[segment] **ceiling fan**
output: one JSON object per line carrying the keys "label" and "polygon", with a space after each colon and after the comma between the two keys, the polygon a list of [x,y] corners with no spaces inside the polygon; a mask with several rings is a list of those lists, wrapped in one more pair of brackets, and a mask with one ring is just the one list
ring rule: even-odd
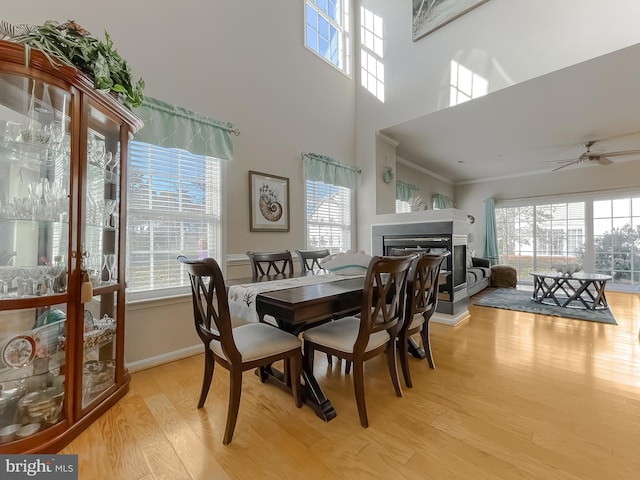
{"label": "ceiling fan", "polygon": [[608,165],[614,163],[609,157],[628,155],[635,155],[640,154],[640,149],[636,150],[630,150],[602,153],[595,153],[590,151],[591,147],[597,142],[593,141],[588,141],[582,144],[587,150],[581,154],[578,158],[569,160],[559,161],[562,164],[551,171],[555,171],[554,172],[571,165],[591,162],[598,163],[601,165]]}

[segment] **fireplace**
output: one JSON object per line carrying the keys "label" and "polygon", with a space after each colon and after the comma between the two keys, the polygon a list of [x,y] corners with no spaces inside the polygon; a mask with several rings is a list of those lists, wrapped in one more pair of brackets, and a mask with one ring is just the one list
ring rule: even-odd
{"label": "fireplace", "polygon": [[372,255],[399,255],[425,251],[436,253],[450,252],[440,269],[449,272],[446,282],[439,287],[439,299],[437,311],[445,314],[456,315],[467,308],[466,257],[468,224],[465,216],[464,221],[429,221],[405,223],[395,223],[373,224],[372,229]]}

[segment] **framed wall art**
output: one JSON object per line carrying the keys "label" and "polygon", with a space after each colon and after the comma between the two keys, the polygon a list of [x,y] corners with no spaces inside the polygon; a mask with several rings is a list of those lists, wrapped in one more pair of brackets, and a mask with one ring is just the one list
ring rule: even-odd
{"label": "framed wall art", "polygon": [[289,179],[287,178],[253,171],[249,171],[250,213],[250,231],[255,232],[263,231],[286,232],[290,231],[289,218]]}
{"label": "framed wall art", "polygon": [[413,0],[413,27],[412,32],[414,41],[447,24],[489,0]]}

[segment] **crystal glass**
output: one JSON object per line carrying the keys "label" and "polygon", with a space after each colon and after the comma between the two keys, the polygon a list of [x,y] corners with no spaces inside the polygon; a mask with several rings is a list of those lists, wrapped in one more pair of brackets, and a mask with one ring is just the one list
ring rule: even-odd
{"label": "crystal glass", "polygon": [[14,281],[17,276],[18,271],[16,267],[10,266],[0,266],[0,298],[8,298]]}
{"label": "crystal glass", "polygon": [[108,279],[106,283],[111,284],[116,282],[115,278],[116,278],[116,254],[104,254],[104,265],[108,272]]}

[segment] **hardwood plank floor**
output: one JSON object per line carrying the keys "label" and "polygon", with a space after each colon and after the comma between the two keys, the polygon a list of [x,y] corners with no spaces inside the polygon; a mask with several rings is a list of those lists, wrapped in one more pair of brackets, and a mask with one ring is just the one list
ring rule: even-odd
{"label": "hardwood plank floor", "polygon": [[199,355],[133,374],[131,392],[61,452],[79,454],[80,479],[150,480],[155,479],[393,479],[565,479],[570,480],[637,479],[640,475],[638,444],[640,437],[640,295],[613,293],[607,295],[618,326],[481,307],[470,306],[471,318],[454,328],[432,323],[432,344],[437,370],[430,370],[425,361],[411,360],[414,389],[404,389],[403,399],[395,396],[383,356],[366,363],[366,393],[370,427],[364,430],[359,424],[351,376],[344,374],[342,361],[328,367],[324,355],[316,355],[315,373],[339,414],[332,422],[324,423],[307,407],[296,409],[292,398],[273,386],[261,384],[252,372],[245,373],[240,411],[233,442],[228,446],[221,445],[227,410],[228,372],[218,367],[205,408],[196,409],[202,377],[203,357]]}

